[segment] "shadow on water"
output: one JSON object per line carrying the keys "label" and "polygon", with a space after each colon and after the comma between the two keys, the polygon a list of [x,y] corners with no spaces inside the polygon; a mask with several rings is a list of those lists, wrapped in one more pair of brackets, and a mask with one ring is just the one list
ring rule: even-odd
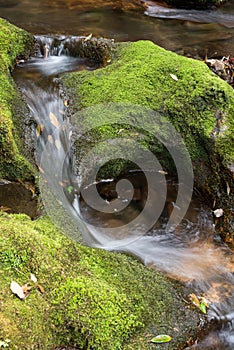
{"label": "shadow on water", "polygon": [[[216,320],[218,324],[217,330],[210,333],[206,338],[190,347],[190,349],[233,349],[234,345],[234,276],[233,253],[224,246],[215,232],[212,212],[199,194],[194,195],[187,214],[177,228],[170,232],[165,232],[166,223],[174,205],[178,186],[173,178],[167,177],[167,196],[163,212],[156,224],[145,234],[141,234],[127,245],[124,244],[126,238],[130,233],[120,228],[142,212],[148,191],[144,176],[141,172],[133,172],[126,175],[127,180],[131,182],[134,189],[133,197],[124,211],[107,214],[100,211],[98,212],[86,205],[79,192],[74,190],[72,180],[74,176],[70,159],[63,165],[64,154],[71,149],[69,122],[66,131],[63,127],[62,132],[53,133],[64,122],[66,106],[56,82],[57,75],[63,71],[86,69],[95,69],[86,61],[64,55],[60,56],[50,56],[47,60],[40,57],[33,58],[26,64],[22,64],[15,70],[14,77],[21,89],[28,104],[35,126],[36,159],[39,165],[41,155],[46,143],[50,145],[48,156],[48,169],[41,169],[49,174],[47,180],[55,191],[60,187],[65,194],[66,201],[61,203],[72,217],[81,215],[87,226],[92,225],[97,228],[91,234],[87,241],[92,237],[91,246],[111,249],[112,236],[106,238],[107,246],[103,245],[100,227],[110,228],[119,227],[119,243],[118,250],[136,255],[147,265],[160,270],[192,287],[197,295],[204,295],[210,303],[208,314],[210,320]],[[100,196],[109,203],[116,199],[116,182],[111,179],[107,181],[101,181],[89,186],[97,186]],[[65,166],[63,183],[57,183],[57,171]],[[123,201],[130,200],[123,195],[119,200]]]}

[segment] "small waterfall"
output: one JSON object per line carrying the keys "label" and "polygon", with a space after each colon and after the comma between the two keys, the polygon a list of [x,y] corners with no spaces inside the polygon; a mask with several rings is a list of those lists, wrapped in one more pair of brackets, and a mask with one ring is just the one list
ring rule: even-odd
{"label": "small waterfall", "polygon": [[[56,83],[56,77],[60,72],[83,69],[94,69],[86,65],[86,61],[69,56],[78,37],[67,38],[63,37],[56,38],[38,37],[39,47],[38,56],[17,69],[14,76],[25,97],[35,124],[36,159],[38,164],[44,166],[39,170],[45,175],[46,189],[57,195],[48,198],[52,203],[56,211],[49,214],[54,215],[57,221],[65,219],[68,223],[73,225],[68,234],[74,239],[96,247],[111,249],[113,237],[103,239],[98,228],[102,226],[111,227],[124,226],[124,220],[134,218],[142,209],[138,195],[139,189],[142,189],[142,179],[139,185],[135,185],[135,196],[125,212],[109,214],[98,213],[86,206],[79,193],[79,178],[74,176],[73,165],[72,128],[70,122],[65,116],[67,107],[64,103],[64,99]],[[211,303],[208,313],[210,319],[216,320],[219,324],[219,329],[210,334],[201,342],[189,349],[211,349],[210,342],[216,342],[213,348],[218,349],[234,349],[234,297],[233,254],[219,242],[215,234],[212,213],[198,198],[193,199],[187,215],[178,227],[172,232],[165,233],[165,224],[173,199],[167,196],[164,216],[159,221],[147,234],[141,235],[133,240],[129,240],[128,233],[119,229],[119,242],[117,250],[132,253],[140,257],[145,264],[154,267],[163,271],[172,277],[183,281],[194,289],[198,295],[204,295]],[[112,178],[99,183],[90,184],[94,186],[116,186]],[[122,203],[129,201],[125,192],[121,198]],[[84,237],[78,237],[77,225]],[[77,219],[83,215],[83,224]],[[107,203],[111,203],[111,198],[106,198]],[[63,206],[64,211],[60,211],[59,207]],[[171,192],[176,187],[171,185]],[[92,229],[93,224],[97,230]]]}
{"label": "small waterfall", "polygon": [[182,20],[201,23],[218,23],[228,28],[234,28],[234,16],[230,14],[220,12],[219,10],[205,10],[183,9],[179,9],[162,6],[156,3],[145,1],[149,4],[145,14],[151,17],[154,17],[168,19],[173,19]]}

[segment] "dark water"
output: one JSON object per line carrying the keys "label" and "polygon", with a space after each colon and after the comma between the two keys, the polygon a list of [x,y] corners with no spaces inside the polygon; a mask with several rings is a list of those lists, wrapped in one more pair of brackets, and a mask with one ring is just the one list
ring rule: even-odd
{"label": "dark water", "polygon": [[[22,63],[14,72],[14,77],[21,89],[30,108],[31,115],[35,122],[35,141],[37,162],[46,181],[55,196],[52,207],[56,201],[63,207],[71,221],[75,221],[78,227],[81,218],[85,224],[80,228],[83,234],[83,240],[95,247],[112,248],[114,242],[118,241],[117,250],[137,255],[144,263],[160,270],[192,287],[196,294],[205,296],[211,304],[208,310],[208,317],[217,321],[217,330],[210,333],[206,338],[194,345],[189,349],[224,349],[231,350],[234,346],[234,260],[233,255],[220,241],[215,232],[212,212],[199,194],[194,194],[186,216],[173,232],[166,232],[165,227],[174,205],[178,190],[178,185],[175,179],[166,176],[167,194],[163,211],[159,219],[147,234],[141,234],[140,230],[145,228],[139,226],[139,236],[132,239],[132,233],[126,230],[126,224],[141,214],[144,207],[145,195],[148,190],[146,180],[143,173],[134,171],[124,178],[131,182],[134,190],[133,198],[129,203],[127,193],[123,193],[119,200],[128,204],[125,209],[120,211],[116,210],[111,214],[96,211],[85,202],[80,195],[78,186],[79,180],[74,177],[72,169],[71,138],[72,127],[64,115],[67,107],[56,82],[58,74],[62,71],[88,69],[95,68],[86,61],[62,55],[63,56],[51,56],[47,59],[40,57],[33,58],[26,64]],[[111,205],[118,196],[116,190],[117,183],[110,179],[89,185],[97,186],[100,197]],[[56,209],[53,219],[58,223],[60,214]],[[111,235],[104,237],[102,228],[109,230]],[[42,163],[43,153],[45,158]],[[61,177],[57,176],[61,171]]]}
{"label": "dark water", "polygon": [[39,1],[21,0],[0,0],[0,16],[5,18],[35,34],[48,34],[85,35],[92,33],[96,36],[101,36],[114,38],[119,41],[146,39],[151,40],[165,48],[185,54],[204,58],[207,51],[209,56],[213,56],[234,55],[234,1],[232,0],[219,10],[205,11],[167,10],[152,5],[148,2],[150,6],[146,12],[123,12],[114,10],[110,8],[101,8],[93,9],[87,6],[86,1],[53,1],[43,0]]}

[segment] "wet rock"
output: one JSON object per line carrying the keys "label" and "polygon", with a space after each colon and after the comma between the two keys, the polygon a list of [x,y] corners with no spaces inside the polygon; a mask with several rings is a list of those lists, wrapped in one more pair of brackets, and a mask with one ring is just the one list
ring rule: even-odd
{"label": "wet rock", "polygon": [[[205,318],[194,307],[188,307],[188,296],[191,291],[181,285],[146,267],[137,260],[130,256],[81,246],[68,238],[55,228],[49,219],[44,217],[34,221],[25,215],[9,215],[0,213],[0,227],[1,243],[0,260],[1,264],[0,285],[1,294],[5,296],[1,303],[0,325],[2,338],[11,340],[11,347],[18,350],[27,349],[33,334],[33,341],[34,347],[47,350],[58,347],[58,349],[83,349],[87,348],[113,350],[118,349],[131,349],[134,343],[136,349],[161,349],[160,345],[154,345],[150,346],[149,341],[156,332],[163,333],[169,333],[172,337],[172,342],[164,345],[164,349],[173,350],[184,346],[190,337],[194,339]],[[30,272],[34,273],[38,281],[44,288],[44,295],[33,289],[25,302],[11,294],[9,286],[12,280],[22,285],[30,277]]]}
{"label": "wet rock", "polygon": [[31,184],[24,183],[24,184],[5,181],[2,182],[4,183],[0,183],[0,210],[4,211],[8,213],[24,213],[31,217],[32,219],[36,217],[38,213],[38,199],[36,194],[35,189]]}
{"label": "wet rock", "polygon": [[44,36],[36,36],[36,48],[37,46],[36,54],[40,56],[47,57],[51,54],[51,55],[55,55],[68,54],[75,57],[86,58],[98,64],[106,65],[106,64],[111,62],[113,56],[116,48],[116,45],[112,39],[98,38],[92,37],[92,34],[86,37],[84,36],[80,37],[76,36],[67,37],[61,36],[48,37]]}
{"label": "wet rock", "polygon": [[[159,121],[158,117],[152,113],[150,121],[144,118],[144,114],[138,106],[143,106],[159,112],[171,122],[183,138],[192,160],[195,177],[195,186],[206,198],[211,208],[222,208],[228,212],[232,208],[233,178],[232,165],[234,161],[233,139],[234,91],[230,86],[212,73],[204,62],[186,58],[165,50],[148,41],[141,41],[134,43],[125,43],[119,44],[113,63],[106,67],[92,72],[82,72],[65,74],[61,80],[63,86],[71,100],[71,110],[79,113],[72,118],[90,131],[83,135],[81,130],[77,135],[79,140],[76,145],[78,159],[82,159],[93,146],[100,144],[97,149],[97,158],[100,166],[103,159],[111,155],[113,140],[124,138],[124,143],[128,148],[129,160],[135,153],[135,146],[129,141],[133,139],[141,144],[145,144],[156,155],[162,166],[169,174],[173,174],[175,170],[163,147],[149,135],[149,128],[153,133]],[[98,176],[108,178],[116,176],[135,165],[122,160],[120,152],[112,153],[113,160],[101,167]],[[230,213],[220,219],[223,232],[222,236],[226,242],[233,241],[233,220]],[[133,128],[134,121],[145,124],[145,135]],[[119,113],[117,107],[119,103],[129,103],[131,107],[127,114],[119,106]],[[85,178],[89,166],[87,161],[81,170]],[[168,134],[167,139],[175,139]],[[98,119],[101,126],[96,127]],[[114,123],[108,126],[110,119]],[[145,163],[145,169],[151,166]],[[230,189],[227,194],[227,182]]]}
{"label": "wet rock", "polygon": [[25,57],[29,55],[33,47],[34,41],[32,36],[24,31],[8,23],[8,22],[0,18],[0,48],[1,52],[0,65],[1,72],[0,83],[0,108],[1,112],[0,121],[0,177],[10,179],[10,180],[23,179],[32,180],[34,176],[34,172],[33,168],[30,164],[25,155],[29,155],[28,151],[24,151],[23,145],[24,141],[23,132],[25,129],[25,122],[27,113],[27,109],[23,101],[19,92],[16,87],[10,74],[10,71],[13,67],[18,57]]}

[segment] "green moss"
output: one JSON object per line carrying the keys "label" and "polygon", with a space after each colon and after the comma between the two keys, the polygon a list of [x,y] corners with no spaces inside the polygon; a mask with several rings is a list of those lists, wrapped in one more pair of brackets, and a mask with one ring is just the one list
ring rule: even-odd
{"label": "green moss", "polygon": [[[135,259],[129,256],[80,246],[62,235],[53,225],[48,218],[44,217],[32,222],[26,215],[12,215],[0,214],[0,230],[1,234],[0,253],[1,270],[0,275],[1,302],[0,317],[0,340],[10,339],[10,349],[49,349],[57,345],[76,345],[83,349],[107,350],[130,349],[127,344],[134,344],[134,349],[149,349],[148,340],[152,332],[167,332],[173,336],[173,341],[168,349],[176,349],[179,344],[185,344],[189,336],[195,335],[200,317],[197,312],[185,306],[184,300],[189,292],[182,287],[170,281],[158,273],[144,266]],[[26,300],[22,301],[12,294],[9,287],[12,279],[22,285],[28,281],[30,273],[34,273],[45,290],[43,295],[35,287]],[[143,331],[147,328],[147,334]]]}
{"label": "green moss", "polygon": [[[171,172],[173,165],[165,156],[165,152],[157,141],[145,130],[145,138],[136,136],[139,130],[127,126],[128,120],[127,115],[124,121],[126,125],[122,126],[119,119],[115,120],[119,127],[106,128],[104,123],[115,119],[114,115],[108,115],[108,106],[99,108],[99,104],[110,103],[129,103],[133,106],[138,105],[157,111],[164,116],[173,124],[184,140],[194,165],[195,179],[199,187],[207,188],[209,193],[216,193],[217,181],[216,175],[230,162],[234,162],[234,90],[213,73],[209,69],[203,62],[183,57],[159,47],[148,41],[139,41],[134,43],[119,43],[116,57],[111,65],[92,72],[78,72],[66,74],[62,77],[61,81],[71,98],[74,112],[80,111],[77,122],[89,128],[96,124],[97,116],[102,122],[103,126],[94,129],[93,134],[84,140],[83,145],[86,153],[85,145],[109,138],[122,137],[120,131],[130,138],[132,137],[153,151],[165,167]],[[151,129],[153,134],[157,131],[158,125],[156,116],[151,118]],[[143,113],[135,117],[147,125],[145,129],[149,130],[149,121],[145,119]],[[91,106],[91,111],[85,112]],[[165,139],[171,135],[164,135]]]}
{"label": "green moss", "polygon": [[[228,160],[234,160],[234,149],[230,147],[233,136],[234,94],[232,88],[213,74],[203,62],[186,58],[165,50],[148,41],[140,41],[135,43],[119,45],[118,57],[110,66],[91,72],[78,72],[65,75],[62,81],[65,87],[69,90],[73,97],[75,105],[75,111],[102,103],[113,102],[125,102],[143,106],[160,112],[169,118],[177,129],[182,134],[192,158],[196,159],[204,154],[206,146],[211,146],[210,135],[215,126],[216,121],[215,114],[219,108],[226,116],[227,131],[218,140],[221,155]],[[173,80],[170,74],[177,75],[178,81]]]}
{"label": "green moss", "polygon": [[24,118],[23,111],[24,113],[23,103],[12,79],[10,72],[14,65],[17,57],[25,57],[30,52],[33,43],[33,39],[31,35],[0,18],[0,178],[6,178],[14,180],[18,178],[31,180],[33,176],[33,169],[22,153],[22,141],[20,141],[15,125],[19,123],[19,120]]}

